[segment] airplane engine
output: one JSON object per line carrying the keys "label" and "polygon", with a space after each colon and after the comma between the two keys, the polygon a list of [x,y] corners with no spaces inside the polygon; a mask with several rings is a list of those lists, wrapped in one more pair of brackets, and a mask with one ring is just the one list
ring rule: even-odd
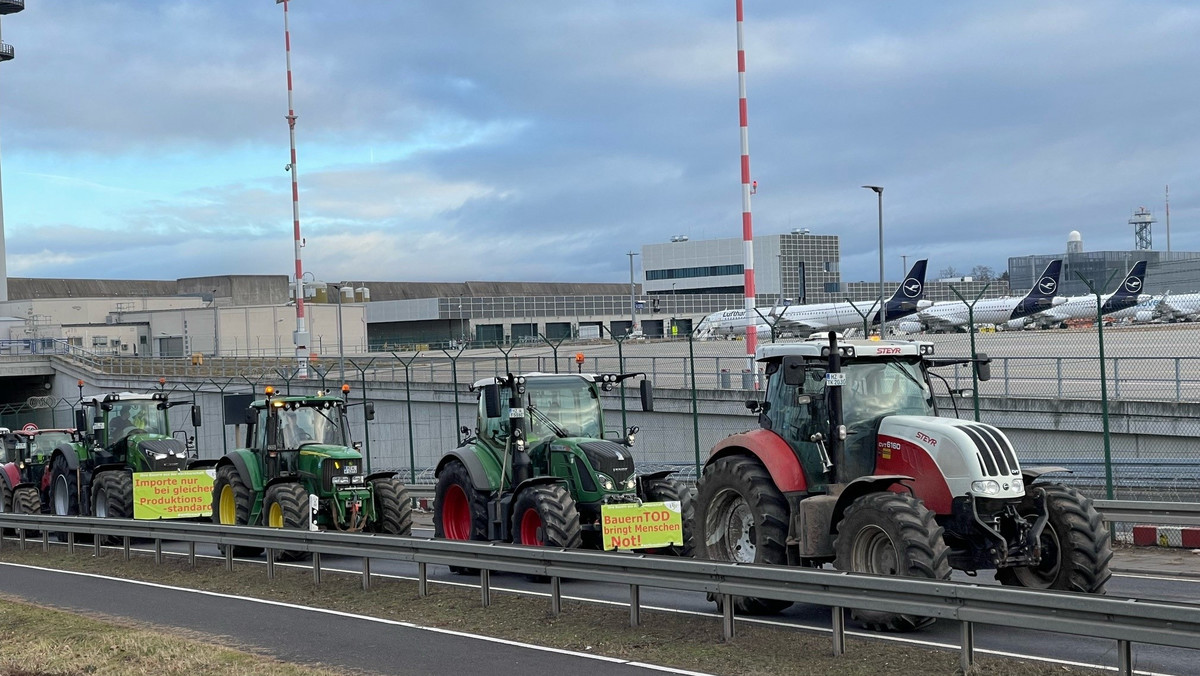
{"label": "airplane engine", "polygon": [[1027,327],[1027,323],[1025,318],[1019,318],[1010,320],[1004,324],[1004,330],[1021,330]]}
{"label": "airplane engine", "polygon": [[893,325],[896,332],[903,334],[911,334],[920,333],[922,329],[921,323],[917,321],[901,321]]}
{"label": "airplane engine", "polygon": [[1143,310],[1137,312],[1134,316],[1134,320],[1139,323],[1151,322],[1154,318],[1154,312],[1149,310]]}

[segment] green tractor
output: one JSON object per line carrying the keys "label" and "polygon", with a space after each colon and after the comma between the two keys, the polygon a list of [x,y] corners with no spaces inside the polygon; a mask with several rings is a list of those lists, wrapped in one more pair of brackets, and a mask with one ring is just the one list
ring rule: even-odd
{"label": "green tractor", "polygon": [[[319,393],[315,396],[276,396],[273,387],[266,387],[266,398],[252,402],[246,411],[246,447],[232,451],[218,461],[212,496],[212,522],[231,525],[251,525],[308,530],[332,529],[347,532],[372,532],[403,536],[411,535],[412,507],[409,495],[395,472],[364,473],[361,442],[351,442],[344,397]],[[246,547],[234,547],[236,556],[256,556],[263,550]],[[303,558],[302,552],[276,552],[281,561]],[[374,420],[373,403],[364,402],[365,421]],[[350,388],[343,385],[343,396]]]}
{"label": "green tractor", "polygon": [[77,515],[124,518],[133,518],[133,472],[173,472],[189,469],[201,469],[212,465],[213,461],[196,459],[195,439],[183,431],[171,432],[168,410],[178,405],[191,404],[191,426],[198,427],[201,423],[200,409],[193,401],[170,400],[167,392],[160,391],[149,393],[111,393],[80,400],[80,408],[76,410],[76,426],[83,436],[63,439],[49,452],[48,465],[43,483],[43,501],[54,515]]}
{"label": "green tractor", "polygon": [[666,471],[636,475],[631,449],[638,427],[606,434],[600,394],[625,380],[639,375],[643,411],[653,411],[652,387],[642,374],[534,374],[478,380],[471,389],[479,395],[477,428],[460,447],[445,454],[437,464],[434,515],[435,538],[493,541],[572,548],[603,548],[602,506],[610,505],[678,503],[683,525],[683,540],[659,551],[690,557],[692,548],[692,492]]}

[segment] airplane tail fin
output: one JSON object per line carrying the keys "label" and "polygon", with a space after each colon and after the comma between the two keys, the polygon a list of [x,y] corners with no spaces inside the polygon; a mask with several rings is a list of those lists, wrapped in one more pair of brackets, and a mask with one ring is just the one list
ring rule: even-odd
{"label": "airplane tail fin", "polygon": [[1144,278],[1146,273],[1147,261],[1138,261],[1133,267],[1121,283],[1113,293],[1112,297],[1118,299],[1130,298],[1135,299],[1142,293],[1144,284]]}
{"label": "airplane tail fin", "polygon": [[916,302],[924,297],[927,259],[922,259],[916,261],[908,272],[903,281],[896,289],[890,300]]}
{"label": "airplane tail fin", "polygon": [[1061,271],[1062,259],[1056,259],[1051,261],[1023,300],[1026,302],[1031,301],[1041,301],[1050,302],[1057,293],[1059,285],[1059,278]]}

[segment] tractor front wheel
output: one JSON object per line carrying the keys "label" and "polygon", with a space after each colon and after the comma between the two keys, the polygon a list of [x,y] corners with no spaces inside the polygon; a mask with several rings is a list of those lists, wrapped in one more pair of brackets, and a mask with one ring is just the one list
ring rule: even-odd
{"label": "tractor front wheel", "polygon": [[[213,486],[212,519],[214,523],[224,525],[248,525],[253,498],[250,490],[234,466],[227,465],[219,468]],[[233,556],[244,557],[256,556],[262,553],[262,547],[233,546],[232,551]],[[223,555],[226,551],[224,545],[217,545]]]}
{"label": "tractor front wheel", "polygon": [[386,477],[373,480],[371,484],[375,507],[376,520],[372,527],[373,532],[410,537],[412,528],[412,504],[406,489],[400,480],[394,477]]}
{"label": "tractor front wheel", "polygon": [[[129,473],[118,472],[103,472],[93,480],[92,491],[92,515],[101,518],[132,518],[132,478]],[[114,536],[102,536],[102,545],[116,545],[119,539]]]}
{"label": "tractor front wheel", "polygon": [[[878,492],[861,496],[852,503],[837,526],[838,533],[834,543],[836,557],[834,565],[838,570],[883,575],[928,578],[938,580],[949,579],[951,572],[948,560],[949,550],[943,539],[943,529],[937,524],[933,513],[911,495],[888,492]],[[868,629],[894,631],[912,631],[933,623],[934,618],[854,608],[851,618]]]}
{"label": "tractor front wheel", "polygon": [[579,548],[582,544],[582,532],[579,515],[575,501],[562,484],[537,484],[524,489],[515,499],[511,527],[512,539],[515,544],[569,548]]}
{"label": "tractor front wheel", "polygon": [[683,557],[691,557],[694,549],[694,525],[695,511],[693,493],[691,489],[677,480],[668,478],[643,482],[641,500],[648,502],[665,502],[678,501],[681,506],[682,534],[682,545],[665,548],[662,552]]}
{"label": "tractor front wheel", "polygon": [[[50,477],[49,492],[51,511],[55,516],[72,516],[80,514],[78,479],[76,472],[70,468],[64,456],[56,455],[50,465]],[[67,537],[65,532],[54,532],[54,537],[61,542],[66,541]]]}
{"label": "tractor front wheel", "polygon": [[[487,541],[488,537],[487,506],[488,498],[486,493],[475,488],[467,469],[461,462],[452,461],[445,466],[439,476],[435,491],[434,516],[434,538]],[[476,569],[450,565],[451,572],[458,574],[476,574]]]}
{"label": "tractor front wheel", "polygon": [[[281,528],[303,530],[308,530],[311,522],[311,512],[309,506],[309,493],[300,483],[284,483],[274,485],[267,489],[264,499],[263,508],[265,525],[272,528]],[[308,557],[308,552],[292,550],[275,550],[275,558],[279,561],[298,561]]]}
{"label": "tractor front wheel", "polygon": [[20,514],[40,514],[42,510],[42,505],[39,493],[36,488],[30,486],[26,486],[17,489],[13,494],[13,512]]}
{"label": "tractor front wheel", "polygon": [[1040,488],[1046,492],[1045,504],[1049,516],[1040,538],[1041,562],[1036,566],[1004,568],[996,571],[996,579],[1005,585],[1037,589],[1058,590],[1102,594],[1111,575],[1109,564],[1113,555],[1109,533],[1091,500],[1074,489],[1058,484],[1035,484],[1027,489],[1027,494],[1017,511],[1032,520],[1037,517],[1037,509],[1031,492]]}
{"label": "tractor front wheel", "polygon": [[[6,479],[0,477],[0,513],[4,513],[16,511],[13,492]],[[2,532],[5,534],[12,532],[12,529],[4,528]]]}
{"label": "tractor front wheel", "polygon": [[[706,467],[698,489],[696,517],[701,545],[696,550],[697,558],[719,561],[781,565],[787,565],[788,505],[767,471],[756,459],[743,456],[726,456],[718,459]],[[736,613],[760,615],[777,613],[793,604],[787,601],[752,597],[735,597],[734,606]]]}

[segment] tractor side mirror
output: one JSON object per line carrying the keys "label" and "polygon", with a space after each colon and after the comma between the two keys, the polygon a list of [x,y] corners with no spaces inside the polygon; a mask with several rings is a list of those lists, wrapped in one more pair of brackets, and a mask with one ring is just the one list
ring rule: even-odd
{"label": "tractor side mirror", "polygon": [[197,427],[201,426],[202,419],[200,406],[193,404],[191,407],[191,423],[193,427]]}
{"label": "tractor side mirror", "polygon": [[745,408],[752,412],[757,412],[760,408],[761,405],[759,401],[755,400],[749,400],[745,402]]}
{"label": "tractor side mirror", "polygon": [[639,385],[642,410],[646,412],[654,412],[653,389],[652,383],[647,379],[643,378]]}
{"label": "tractor side mirror", "polygon": [[792,356],[784,358],[782,363],[783,375],[783,380],[785,385],[800,386],[804,385],[806,371],[805,366],[805,361],[801,358]]}
{"label": "tractor side mirror", "polygon": [[75,412],[75,429],[81,434],[86,434],[89,428],[87,418],[86,409],[77,409]]}
{"label": "tractor side mirror", "polygon": [[254,425],[257,421],[257,414],[254,408],[248,407],[243,412],[242,421],[241,419],[240,424],[249,425]]}
{"label": "tractor side mirror", "polygon": [[985,382],[991,379],[990,364],[990,360],[986,353],[975,353],[975,366],[978,379],[981,382]]}
{"label": "tractor side mirror", "polygon": [[500,397],[499,386],[496,384],[490,384],[483,387],[482,392],[482,396],[484,400],[485,416],[490,419],[500,417]]}
{"label": "tractor side mirror", "polygon": [[375,418],[375,410],[373,402],[369,401],[363,403],[364,409],[364,419],[367,421],[373,421]]}

